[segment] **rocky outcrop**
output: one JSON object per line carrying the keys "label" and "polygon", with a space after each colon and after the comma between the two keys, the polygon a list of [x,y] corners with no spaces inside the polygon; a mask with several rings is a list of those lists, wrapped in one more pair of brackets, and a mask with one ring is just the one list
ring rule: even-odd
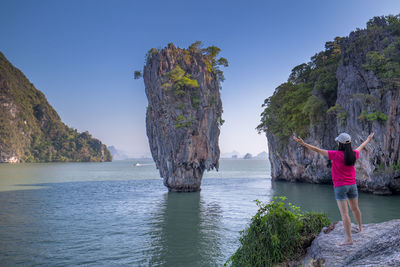
{"label": "rocky outcrop", "polygon": [[188,49],[181,49],[169,44],[166,48],[159,50],[153,49],[149,52],[143,74],[148,102],[146,117],[146,127],[151,153],[165,185],[171,191],[199,191],[204,170],[218,169],[220,152],[218,142],[220,132],[219,128],[221,123],[222,105],[219,92],[220,86],[215,67],[213,63],[215,54],[205,54],[195,47]]}
{"label": "rocky outcrop", "polygon": [[307,252],[306,256],[301,260],[298,266],[328,266],[332,267],[339,266],[400,266],[400,220],[393,220],[391,221],[375,224],[367,224],[363,226],[363,231],[359,233],[355,233],[356,226],[352,225],[353,238],[354,244],[352,245],[339,246],[338,243],[343,242],[345,234],[342,222],[337,223],[334,227],[329,227],[332,229],[324,228],[319,235],[315,238]]}
{"label": "rocky outcrop", "polygon": [[[381,17],[377,17],[368,22],[368,29],[353,31],[348,37],[340,38],[338,50],[341,54],[336,70],[337,85],[334,105],[327,106],[330,109],[321,109],[316,112],[323,118],[313,122],[309,127],[306,142],[325,149],[336,150],[338,146],[333,139],[341,132],[348,132],[352,137],[354,149],[364,141],[371,132],[375,133],[374,138],[362,152],[356,164],[357,182],[361,190],[378,194],[400,193],[400,74],[398,45],[400,39],[397,22],[398,18],[389,19]],[[325,158],[311,151],[307,151],[292,140],[283,141],[270,131],[266,131],[273,179],[317,183],[331,183],[331,163]],[[314,89],[312,94],[318,96],[318,92]],[[314,84],[315,88],[322,85]]]}
{"label": "rocky outcrop", "polygon": [[63,123],[55,110],[51,107],[43,93],[38,90],[34,87],[20,70],[16,68],[8,61],[4,55],[0,51],[0,163],[37,162],[72,161],[111,161],[111,156],[105,145],[98,140],[94,138],[87,132],[79,133],[74,129],[70,128]]}

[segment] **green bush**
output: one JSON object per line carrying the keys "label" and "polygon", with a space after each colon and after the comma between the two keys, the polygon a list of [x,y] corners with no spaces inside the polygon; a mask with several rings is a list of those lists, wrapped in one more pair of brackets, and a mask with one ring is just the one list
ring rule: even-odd
{"label": "green bush", "polygon": [[163,89],[167,90],[172,87],[174,91],[175,96],[183,96],[187,94],[186,89],[191,89],[200,87],[196,79],[191,79],[191,75],[187,73],[178,65],[174,68],[174,69],[164,75],[169,78],[169,81],[163,83],[161,86]]}
{"label": "green bush", "polygon": [[381,123],[387,122],[388,116],[380,111],[377,111],[368,113],[367,111],[363,111],[358,118],[359,120],[363,121],[367,121],[372,122],[376,120],[377,121]]}
{"label": "green bush", "polygon": [[256,201],[259,208],[255,216],[254,215],[248,228],[241,232],[240,242],[241,244],[237,250],[228,260],[225,265],[236,266],[272,266],[282,262],[295,259],[304,254],[305,250],[305,246],[308,246],[317,234],[321,231],[323,227],[329,225],[330,222],[326,214],[314,213],[301,213],[300,208],[289,203],[285,203],[286,197],[274,197],[270,203],[266,204]]}
{"label": "green bush", "polygon": [[187,120],[183,115],[180,115],[176,118],[175,129],[186,128],[191,127],[193,119],[190,116]]}
{"label": "green bush", "polygon": [[398,160],[397,163],[393,163],[393,165],[392,166],[394,171],[396,172],[400,172],[400,160]]}
{"label": "green bush", "polygon": [[347,119],[347,113],[343,107],[339,104],[337,104],[331,107],[327,110],[327,113],[331,113],[337,115],[335,116],[343,122],[345,122]]}

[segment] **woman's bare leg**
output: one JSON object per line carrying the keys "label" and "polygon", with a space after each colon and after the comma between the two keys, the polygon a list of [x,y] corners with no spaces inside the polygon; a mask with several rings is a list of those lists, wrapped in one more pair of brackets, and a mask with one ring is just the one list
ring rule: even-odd
{"label": "woman's bare leg", "polygon": [[354,199],[349,199],[349,204],[353,214],[358,224],[359,230],[361,233],[362,229],[362,216],[361,212],[359,208],[358,202],[358,198],[352,198]]}
{"label": "woman's bare leg", "polygon": [[338,244],[341,245],[352,245],[353,243],[353,241],[351,235],[351,222],[350,217],[348,213],[348,207],[347,200],[337,200],[338,208],[339,208],[343,223],[346,237],[344,242]]}

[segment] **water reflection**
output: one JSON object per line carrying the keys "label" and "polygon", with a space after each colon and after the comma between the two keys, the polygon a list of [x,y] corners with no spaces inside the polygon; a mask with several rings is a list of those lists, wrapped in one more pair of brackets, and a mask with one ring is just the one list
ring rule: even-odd
{"label": "water reflection", "polygon": [[198,266],[215,265],[217,259],[221,254],[221,239],[219,226],[221,218],[221,207],[215,202],[207,204],[202,198],[200,192],[192,193],[170,193],[164,194],[162,203],[160,203],[159,211],[152,216],[153,217],[150,236],[151,236],[151,253],[150,265],[175,266]]}
{"label": "water reflection", "polygon": [[[294,183],[278,181],[272,181],[271,184],[274,196],[287,196],[289,201],[307,211],[326,212],[332,221],[336,221],[341,220],[339,212],[334,195],[333,186],[331,185],[310,184],[304,183]],[[398,208],[400,204],[400,195],[388,196],[381,196],[359,192],[359,205],[362,213],[363,223],[376,223],[386,221],[395,218],[400,218],[400,209]]]}

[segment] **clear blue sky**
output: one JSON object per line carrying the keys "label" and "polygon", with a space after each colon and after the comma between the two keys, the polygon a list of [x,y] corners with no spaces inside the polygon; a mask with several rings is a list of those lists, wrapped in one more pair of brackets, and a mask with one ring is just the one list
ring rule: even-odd
{"label": "clear blue sky", "polygon": [[15,66],[22,70],[35,86],[42,91],[66,124],[81,131],[87,130],[105,143],[139,156],[149,153],[145,127],[145,112],[147,104],[143,81],[133,79],[133,71],[143,67],[145,54],[151,47],[165,47],[170,41],[180,47],[186,47],[198,39],[206,45],[216,45],[222,49],[221,55],[229,60],[230,66],[225,71],[226,80],[221,91],[224,111],[223,117],[226,121],[221,130],[220,145],[222,152],[238,151],[243,154],[247,152],[256,154],[267,149],[266,136],[257,134],[255,128],[259,122],[261,105],[266,97],[270,96],[278,85],[286,80],[292,68],[297,65],[309,61],[310,57],[324,48],[324,44],[337,36],[345,36],[357,28],[364,28],[367,21],[374,16],[400,14],[400,0],[349,0],[327,1],[316,0],[244,1],[175,1],[153,1],[149,0],[135,1],[112,0],[40,1],[0,0],[0,49]]}

